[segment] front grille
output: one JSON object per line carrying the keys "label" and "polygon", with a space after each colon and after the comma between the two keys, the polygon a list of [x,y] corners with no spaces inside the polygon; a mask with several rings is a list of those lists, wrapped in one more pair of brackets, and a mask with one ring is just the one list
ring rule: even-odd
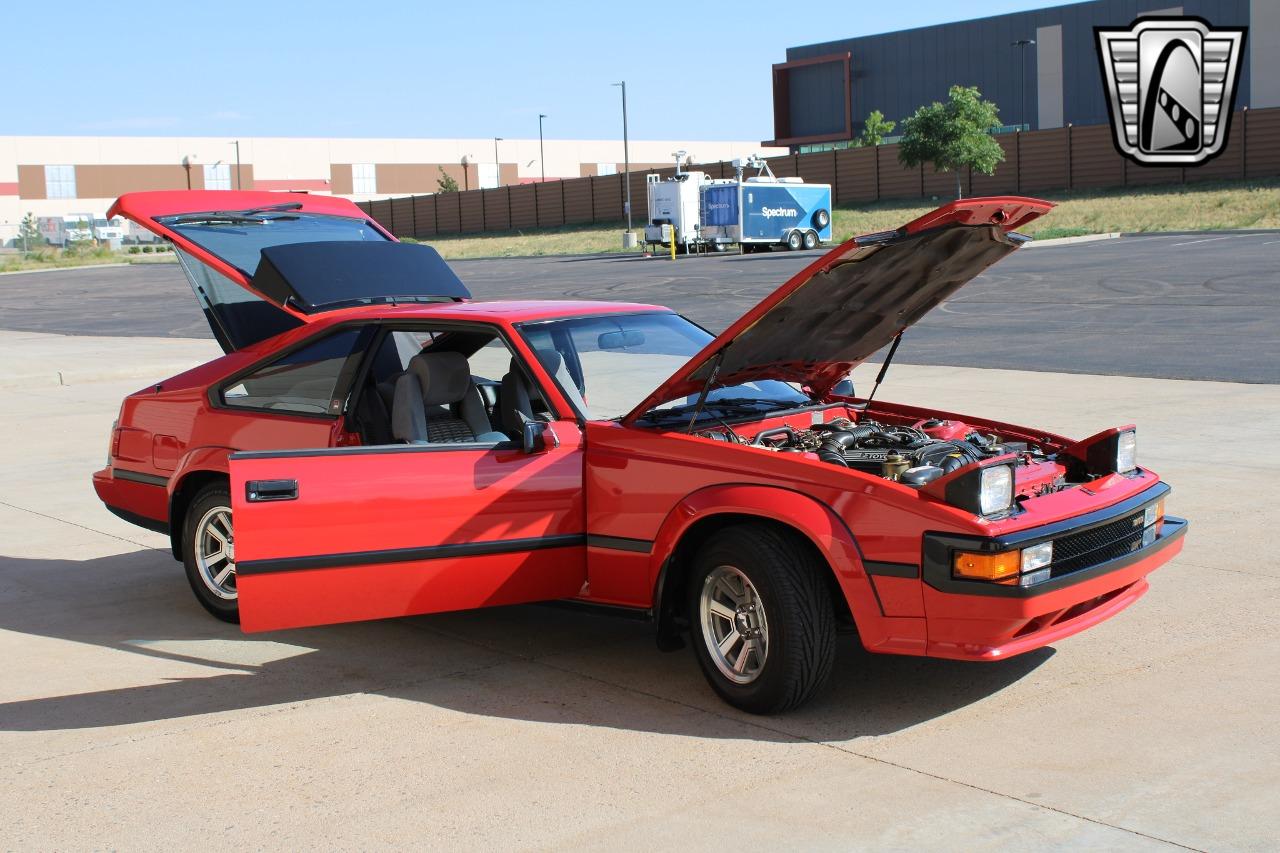
{"label": "front grille", "polygon": [[1056,578],[1124,556],[1142,547],[1144,513],[1140,510],[1121,519],[1054,540],[1054,557],[1051,567],[1051,577]]}

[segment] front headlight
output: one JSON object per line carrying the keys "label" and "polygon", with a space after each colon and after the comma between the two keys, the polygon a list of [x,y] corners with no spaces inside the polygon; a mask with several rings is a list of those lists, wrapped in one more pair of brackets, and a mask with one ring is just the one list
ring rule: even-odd
{"label": "front headlight", "polygon": [[1014,480],[1012,467],[1008,465],[994,465],[980,470],[979,508],[982,515],[991,515],[1008,509],[1012,505]]}
{"label": "front headlight", "polygon": [[1133,471],[1136,467],[1136,431],[1130,430],[1119,434],[1117,438],[1115,464],[1115,470],[1119,473],[1127,473]]}

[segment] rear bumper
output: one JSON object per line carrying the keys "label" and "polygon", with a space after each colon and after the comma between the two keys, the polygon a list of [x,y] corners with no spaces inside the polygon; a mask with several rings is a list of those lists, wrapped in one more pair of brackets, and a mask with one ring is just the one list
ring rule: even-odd
{"label": "rear bumper", "polygon": [[126,521],[156,532],[167,532],[169,527],[168,515],[169,505],[167,480],[161,476],[139,472],[124,471],[124,476],[118,476],[123,469],[103,468],[92,475],[93,486],[96,494],[110,512]]}
{"label": "rear bumper", "polygon": [[1139,599],[1149,589],[1145,577],[1179,553],[1188,524],[1184,519],[1166,517],[1157,539],[1145,547],[1045,585],[1050,588],[1040,592],[1035,588],[1001,587],[967,584],[973,592],[956,592],[953,584],[941,589],[926,580],[923,587],[927,629],[926,656],[970,660],[998,660],[1048,645],[1106,620]]}

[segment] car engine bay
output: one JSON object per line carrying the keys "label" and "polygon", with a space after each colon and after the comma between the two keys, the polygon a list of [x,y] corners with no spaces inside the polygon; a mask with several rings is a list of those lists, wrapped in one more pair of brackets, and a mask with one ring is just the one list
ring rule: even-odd
{"label": "car engine bay", "polygon": [[994,457],[1016,454],[1016,466],[1042,469],[1042,475],[1030,477],[1035,493],[1043,494],[1066,486],[1061,467],[1053,464],[1047,448],[1022,440],[1008,440],[959,421],[930,418],[907,424],[890,424],[868,419],[852,420],[844,416],[802,428],[786,425],[767,428],[751,436],[740,434],[727,425],[700,431],[698,435],[709,439],[758,447],[781,453],[811,453],[823,462],[883,477],[909,486],[920,487],[962,468]]}

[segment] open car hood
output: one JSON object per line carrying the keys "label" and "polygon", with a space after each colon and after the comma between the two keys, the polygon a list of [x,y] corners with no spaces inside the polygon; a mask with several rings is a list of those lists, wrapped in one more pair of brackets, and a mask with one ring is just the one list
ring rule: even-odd
{"label": "open car hood", "polygon": [[837,247],[793,277],[718,336],[625,417],[623,423],[631,423],[656,406],[677,398],[698,394],[712,376],[711,388],[767,379],[787,381],[807,387],[817,398],[826,394],[854,368],[991,265],[1028,240],[1012,230],[1044,214],[1054,206],[1049,202],[1019,197],[971,198],[950,203],[893,231],[857,237]]}
{"label": "open car hood", "polygon": [[372,302],[461,300],[470,298],[470,293],[433,248],[398,242],[349,200],[327,196],[266,192],[212,191],[133,192],[117,199],[107,216],[122,215],[172,243],[213,332],[225,351],[237,350],[307,322],[326,311]]}

